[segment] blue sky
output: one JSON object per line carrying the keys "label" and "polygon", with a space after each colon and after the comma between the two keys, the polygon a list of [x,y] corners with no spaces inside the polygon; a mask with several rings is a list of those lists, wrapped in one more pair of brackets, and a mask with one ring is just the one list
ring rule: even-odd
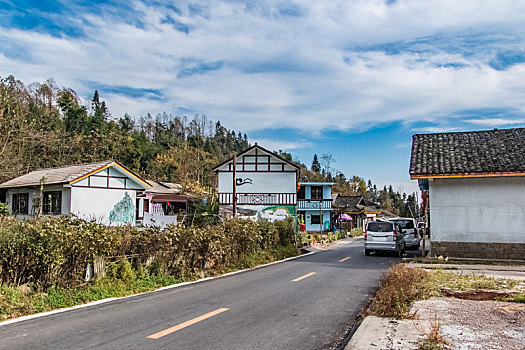
{"label": "blue sky", "polygon": [[348,176],[359,175],[380,184],[397,183],[409,190],[408,166],[412,133],[518,127],[525,125],[525,2],[520,0],[462,0],[460,7],[457,0],[402,0],[280,1],[276,0],[184,1],[99,1],[0,0],[0,76],[14,75],[26,83],[54,78],[59,86],[71,87],[87,100],[97,88],[115,118],[127,113],[137,117],[147,113],[204,114],[230,128],[247,132],[251,139],[270,148],[290,151],[300,160],[309,164],[313,154],[333,153],[336,162],[333,166]]}

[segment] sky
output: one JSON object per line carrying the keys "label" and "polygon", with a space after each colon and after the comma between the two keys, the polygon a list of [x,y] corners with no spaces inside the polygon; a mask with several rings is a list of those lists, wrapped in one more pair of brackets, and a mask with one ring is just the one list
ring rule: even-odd
{"label": "sky", "polygon": [[0,76],[13,75],[27,84],[53,78],[59,86],[71,88],[88,101],[96,88],[116,119],[127,113],[135,117],[163,112],[181,115],[204,114],[231,129],[248,133],[250,140],[273,150],[286,150],[303,163],[311,164],[313,154],[332,154],[336,161],[332,166],[348,176],[357,175],[380,185],[392,183],[408,192],[417,187],[408,176],[411,141],[413,133],[492,129],[525,126],[525,0],[390,0],[294,1],[262,0],[201,1],[127,0],[100,1],[0,0]]}

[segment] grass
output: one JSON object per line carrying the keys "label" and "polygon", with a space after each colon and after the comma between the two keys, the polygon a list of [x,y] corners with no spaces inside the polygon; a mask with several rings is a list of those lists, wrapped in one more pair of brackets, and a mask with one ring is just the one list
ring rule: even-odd
{"label": "grass", "polygon": [[[519,284],[519,281],[471,275],[464,275],[436,270],[437,271],[426,271],[422,269],[409,266],[405,264],[396,264],[383,276],[380,286],[368,308],[364,313],[368,315],[373,315],[381,317],[391,317],[399,319],[412,317],[409,313],[411,306],[414,301],[427,299],[436,296],[444,296],[441,292],[444,289],[460,291],[482,289],[490,289],[494,290],[511,289]],[[525,302],[525,295],[521,293],[507,300],[517,302]]]}
{"label": "grass", "polygon": [[[114,271],[108,271],[108,276],[85,284],[76,288],[50,288],[42,292],[37,291],[26,285],[22,286],[10,286],[4,285],[0,286],[0,321],[7,319],[78,305],[107,298],[120,297],[151,291],[162,287],[196,279],[198,277],[191,277],[183,278],[165,275],[152,275],[144,271],[132,270],[130,264],[126,260],[114,265]],[[232,266],[229,271],[249,268],[290,257],[299,255],[298,249],[291,244],[266,251],[259,250],[247,255],[242,263],[236,266]]]}
{"label": "grass", "polygon": [[149,276],[145,277],[138,277],[129,283],[120,280],[107,277],[77,288],[50,288],[43,292],[34,291],[28,288],[23,289],[15,286],[0,286],[0,320],[23,316],[41,312],[49,311],[60,308],[69,307],[107,298],[118,297],[155,290],[160,287],[179,283],[183,281],[178,278],[166,276]]}

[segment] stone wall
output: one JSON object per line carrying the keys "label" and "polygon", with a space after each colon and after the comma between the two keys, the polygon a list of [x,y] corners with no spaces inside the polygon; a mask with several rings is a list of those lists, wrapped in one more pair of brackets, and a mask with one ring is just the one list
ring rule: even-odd
{"label": "stone wall", "polygon": [[470,258],[501,259],[525,260],[525,243],[489,243],[467,242],[452,242],[432,241],[432,255],[448,257]]}

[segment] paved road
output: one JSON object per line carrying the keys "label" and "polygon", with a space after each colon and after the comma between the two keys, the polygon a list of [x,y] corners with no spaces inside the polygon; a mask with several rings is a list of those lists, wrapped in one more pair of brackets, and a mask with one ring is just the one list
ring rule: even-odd
{"label": "paved road", "polygon": [[365,257],[360,239],[348,244],[341,244],[331,249],[286,262],[247,272],[177,288],[147,294],[86,308],[74,310],[12,324],[0,326],[0,349],[329,349],[335,347],[348,329],[349,325],[359,313],[366,300],[376,289],[381,275],[397,259],[391,255]]}

